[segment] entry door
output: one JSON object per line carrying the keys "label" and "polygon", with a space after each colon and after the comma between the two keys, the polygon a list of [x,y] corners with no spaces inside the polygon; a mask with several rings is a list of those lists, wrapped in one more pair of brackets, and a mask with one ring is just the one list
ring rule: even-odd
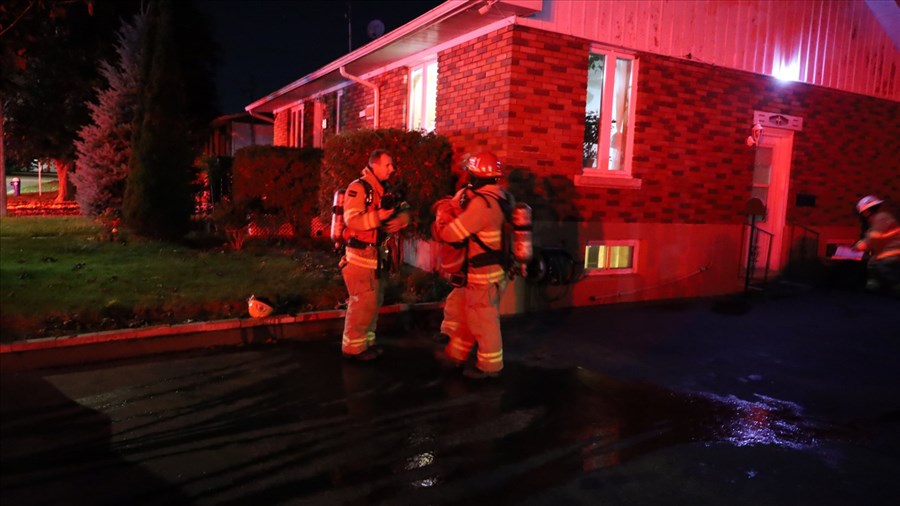
{"label": "entry door", "polygon": [[753,173],[753,184],[751,197],[759,198],[766,207],[766,214],[757,221],[758,226],[772,235],[760,234],[759,243],[759,252],[756,259],[756,271],[762,273],[766,263],[766,252],[770,244],[769,270],[776,273],[784,267],[787,259],[785,250],[787,246],[784,236],[786,227],[786,214],[793,141],[793,131],[768,127],[764,130],[757,147]]}

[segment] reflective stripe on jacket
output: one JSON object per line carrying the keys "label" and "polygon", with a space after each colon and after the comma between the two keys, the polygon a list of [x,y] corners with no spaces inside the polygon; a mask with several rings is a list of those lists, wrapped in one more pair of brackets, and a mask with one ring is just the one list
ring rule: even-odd
{"label": "reflective stripe on jacket", "polygon": [[358,179],[351,182],[346,191],[344,205],[344,219],[350,238],[371,245],[363,248],[347,247],[345,256],[348,263],[364,268],[374,270],[378,268],[378,249],[376,245],[381,222],[378,216],[377,210],[380,206],[381,200],[384,193],[384,188],[369,168],[362,170],[361,179],[365,180],[372,188],[372,201],[367,207],[366,200],[366,188]]}
{"label": "reflective stripe on jacket", "polygon": [[865,245],[865,248],[871,251],[874,259],[881,260],[893,257],[900,256],[900,223],[889,213],[885,211],[880,211],[872,216],[870,227],[862,241]]}

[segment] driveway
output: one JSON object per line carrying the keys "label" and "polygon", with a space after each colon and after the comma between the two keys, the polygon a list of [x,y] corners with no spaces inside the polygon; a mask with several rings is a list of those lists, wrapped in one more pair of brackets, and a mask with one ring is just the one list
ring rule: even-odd
{"label": "driveway", "polygon": [[707,300],[590,308],[527,316],[504,322],[506,369],[499,380],[476,382],[440,368],[431,356],[435,319],[379,337],[387,352],[377,361],[360,365],[341,359],[338,339],[276,342],[236,348],[211,349],[2,375],[1,499],[4,504],[497,504],[888,505],[900,498],[900,303],[857,291],[804,292],[757,299],[751,305]]}

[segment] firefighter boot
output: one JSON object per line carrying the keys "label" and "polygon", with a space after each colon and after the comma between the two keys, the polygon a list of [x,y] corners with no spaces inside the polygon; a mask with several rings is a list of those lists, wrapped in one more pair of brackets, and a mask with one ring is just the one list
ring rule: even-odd
{"label": "firefighter boot", "polygon": [[379,347],[371,347],[358,354],[350,354],[344,353],[343,357],[347,359],[359,361],[369,361],[373,360],[377,358],[383,353],[383,349]]}
{"label": "firefighter boot", "polygon": [[500,376],[501,371],[497,371],[491,372],[485,371],[475,368],[470,369],[465,369],[463,372],[463,376],[470,379],[480,380],[484,379],[497,378]]}
{"label": "firefighter boot", "polygon": [[456,360],[446,354],[442,346],[435,349],[433,353],[434,357],[443,369],[448,369],[446,370],[462,368],[463,364],[463,361]]}

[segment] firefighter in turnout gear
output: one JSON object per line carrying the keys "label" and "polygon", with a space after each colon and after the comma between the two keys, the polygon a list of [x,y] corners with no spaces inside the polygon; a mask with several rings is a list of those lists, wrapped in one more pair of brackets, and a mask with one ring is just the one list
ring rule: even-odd
{"label": "firefighter in turnout gear", "polygon": [[360,360],[372,360],[381,354],[380,348],[374,347],[378,313],[383,301],[383,287],[381,278],[386,268],[387,254],[383,245],[388,236],[406,227],[410,222],[410,215],[405,209],[400,212],[393,206],[387,210],[381,205],[388,181],[395,171],[392,158],[385,150],[375,150],[370,155],[367,167],[363,170],[360,178],[350,183],[346,191],[343,207],[343,217],[346,228],[344,233],[346,249],[340,265],[349,296],[342,339],[342,352],[345,357]]}
{"label": "firefighter in turnout gear", "polygon": [[874,196],[870,195],[862,198],[856,206],[858,212],[866,221],[868,228],[863,238],[854,245],[855,250],[870,252],[871,257],[868,261],[867,269],[869,274],[867,289],[879,290],[885,292],[891,292],[895,295],[900,295],[900,222],[890,213],[882,209],[884,201]]}
{"label": "firefighter in turnout gear", "polygon": [[502,247],[502,233],[508,210],[512,208],[512,197],[497,184],[502,175],[500,163],[496,156],[488,151],[468,158],[465,164],[470,180],[469,185],[459,191],[435,211],[445,218],[437,220],[432,232],[438,240],[466,250],[459,271],[450,278],[455,287],[446,299],[441,332],[449,337],[449,344],[435,355],[443,363],[458,367],[463,365],[473,349],[477,347],[475,370],[464,370],[464,376],[477,379],[498,376],[503,367],[503,352],[499,314],[500,297],[508,281],[505,252]]}

